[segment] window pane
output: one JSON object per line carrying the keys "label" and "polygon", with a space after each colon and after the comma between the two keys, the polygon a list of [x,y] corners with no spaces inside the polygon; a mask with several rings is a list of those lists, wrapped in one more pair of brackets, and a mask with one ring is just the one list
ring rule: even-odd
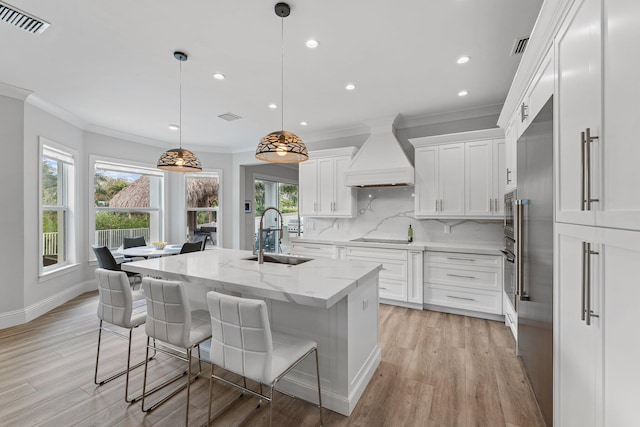
{"label": "window pane", "polygon": [[57,161],[43,156],[42,167],[42,206],[62,206],[62,192],[60,189],[59,180],[63,177],[58,173],[63,171],[63,165]]}
{"label": "window pane", "polygon": [[42,214],[43,234],[43,239],[42,258],[44,267],[63,262],[66,260],[65,249],[65,211],[43,210]]}
{"label": "window pane", "polygon": [[187,208],[213,208],[218,207],[218,202],[219,182],[217,177],[186,177]]}
{"label": "window pane", "polygon": [[296,184],[279,183],[279,207],[282,213],[282,214],[293,213],[297,213],[298,209],[298,185]]}
{"label": "window pane", "polygon": [[113,170],[96,168],[95,178],[94,182],[95,186],[94,199],[95,206],[102,207],[131,208],[157,208],[160,206],[161,186],[161,177]]}
{"label": "window pane", "polygon": [[150,242],[150,214],[138,212],[114,212],[103,211],[96,212],[95,221],[95,244],[99,246],[106,246],[111,249],[116,249],[122,245],[123,237],[131,237],[144,236],[146,241]]}

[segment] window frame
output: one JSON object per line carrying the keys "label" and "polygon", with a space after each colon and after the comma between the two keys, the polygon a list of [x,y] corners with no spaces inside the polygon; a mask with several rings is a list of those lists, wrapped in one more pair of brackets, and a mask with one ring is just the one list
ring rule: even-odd
{"label": "window frame", "polygon": [[[183,213],[184,217],[183,230],[188,230],[188,212],[197,212],[201,211],[212,212],[217,212],[216,217],[217,221],[216,222],[217,231],[215,247],[222,247],[223,213],[223,171],[220,169],[208,169],[201,172],[188,172],[183,174],[182,181],[183,201],[184,205]],[[191,177],[198,178],[217,178],[219,187],[218,190],[218,206],[214,208],[189,208],[187,205],[187,178]]]}
{"label": "window frame", "polygon": [[[42,278],[77,265],[76,228],[76,202],[77,186],[76,171],[77,151],[65,145],[39,135],[38,150],[38,245],[38,277]],[[44,230],[43,217],[45,212],[64,212],[62,237],[63,241],[64,257],[63,261],[47,266],[44,265]],[[62,167],[62,183],[58,185],[62,195],[58,205],[45,205],[43,199],[43,174],[42,165],[45,158],[57,160]]]}
{"label": "window frame", "polygon": [[[134,212],[149,213],[150,215],[157,214],[157,219],[158,225],[155,231],[150,231],[151,235],[150,240],[156,240],[152,234],[157,232],[157,241],[163,241],[165,233],[166,203],[166,173],[147,163],[96,155],[90,155],[89,168],[89,175],[91,178],[89,188],[89,216],[88,221],[89,239],[89,262],[95,262],[96,258],[91,246],[95,244],[96,226],[96,212]],[[129,208],[117,208],[101,207],[95,206],[95,179],[97,167],[120,172],[156,176],[160,178],[160,188],[159,192],[160,200],[157,207],[141,208],[137,207]]]}

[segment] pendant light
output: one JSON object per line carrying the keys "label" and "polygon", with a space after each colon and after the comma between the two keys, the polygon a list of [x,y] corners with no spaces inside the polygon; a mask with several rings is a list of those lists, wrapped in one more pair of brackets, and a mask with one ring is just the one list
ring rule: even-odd
{"label": "pendant light", "polygon": [[161,155],[157,163],[157,168],[169,171],[178,172],[202,172],[202,167],[198,158],[190,151],[182,148],[182,62],[187,61],[187,54],[177,51],[172,54],[180,63],[180,94],[179,103],[180,107],[179,112],[179,139],[180,147],[168,150]]}
{"label": "pendant light", "polygon": [[281,116],[281,130],[273,132],[263,137],[256,150],[256,158],[267,162],[280,163],[298,163],[308,160],[308,155],[307,148],[299,137],[293,133],[284,130],[284,25],[284,18],[290,15],[290,8],[288,4],[284,3],[277,3],[275,6],[275,12],[277,16],[281,17],[281,102],[282,109]]}

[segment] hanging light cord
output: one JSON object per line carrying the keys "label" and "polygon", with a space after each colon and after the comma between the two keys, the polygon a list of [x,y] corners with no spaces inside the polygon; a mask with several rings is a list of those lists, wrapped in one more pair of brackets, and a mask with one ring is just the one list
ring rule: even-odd
{"label": "hanging light cord", "polygon": [[284,131],[284,124],[283,126],[284,118],[284,17],[281,17],[281,104],[282,108],[281,121],[281,130]]}
{"label": "hanging light cord", "polygon": [[179,58],[179,77],[179,131],[179,142],[180,148],[181,150],[182,134],[182,64],[183,60]]}

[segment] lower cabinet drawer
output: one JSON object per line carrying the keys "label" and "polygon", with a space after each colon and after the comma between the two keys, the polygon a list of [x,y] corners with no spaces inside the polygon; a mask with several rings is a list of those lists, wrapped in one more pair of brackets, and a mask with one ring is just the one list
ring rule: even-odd
{"label": "lower cabinet drawer", "polygon": [[466,269],[455,266],[432,264],[426,264],[425,273],[425,282],[446,285],[453,285],[467,287],[477,289],[500,291],[502,288],[500,273],[500,269],[488,267],[479,267]]}
{"label": "lower cabinet drawer", "polygon": [[400,281],[386,280],[381,278],[379,281],[379,297],[391,300],[403,301],[406,302],[407,300],[407,283]]}
{"label": "lower cabinet drawer", "polygon": [[291,246],[291,250],[292,254],[312,258],[327,258],[331,259],[335,258],[335,248],[333,245],[321,244],[304,243],[294,242]]}
{"label": "lower cabinet drawer", "polygon": [[495,314],[502,315],[502,304],[503,298],[501,292],[497,292],[478,290],[462,290],[461,288],[425,283],[425,292],[424,299],[425,304],[429,304]]}
{"label": "lower cabinet drawer", "polygon": [[379,274],[381,279],[402,280],[406,282],[408,275],[407,261],[381,258],[362,257],[349,254],[347,254],[347,259],[355,261],[372,262],[383,264]]}

